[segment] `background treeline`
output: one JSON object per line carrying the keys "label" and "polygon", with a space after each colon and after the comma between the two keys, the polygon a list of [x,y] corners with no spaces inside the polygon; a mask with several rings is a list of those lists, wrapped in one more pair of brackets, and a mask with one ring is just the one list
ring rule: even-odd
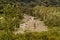
{"label": "background treeline", "polygon": [[[4,2],[5,3],[17,3],[15,2],[23,3],[28,3],[31,7],[31,5],[34,6],[32,5],[36,6],[34,5],[40,5],[51,6],[60,6],[60,0],[0,0],[1,2],[0,3]],[[28,4],[26,4],[26,5],[27,5]]]}

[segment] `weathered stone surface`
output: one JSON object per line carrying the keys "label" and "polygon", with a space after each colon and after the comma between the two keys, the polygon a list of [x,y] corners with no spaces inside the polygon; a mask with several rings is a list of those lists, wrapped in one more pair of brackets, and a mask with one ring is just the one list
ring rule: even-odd
{"label": "weathered stone surface", "polygon": [[36,18],[31,16],[25,15],[23,21],[25,22],[19,25],[21,26],[18,28],[18,32],[17,30],[15,34],[22,33],[24,33],[24,31],[31,32],[38,32],[47,31],[47,26],[45,26],[45,25],[42,20],[41,22],[39,19],[34,19]]}

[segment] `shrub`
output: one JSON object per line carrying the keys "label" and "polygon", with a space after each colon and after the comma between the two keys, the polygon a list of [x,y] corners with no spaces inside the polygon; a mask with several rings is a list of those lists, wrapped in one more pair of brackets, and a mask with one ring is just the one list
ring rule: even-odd
{"label": "shrub", "polygon": [[42,6],[38,6],[34,8],[33,7],[33,12],[34,16],[38,17],[39,18],[43,21],[44,21],[46,25],[51,26],[60,26],[60,16],[59,12],[60,14],[59,8],[60,10],[60,7],[48,7]]}

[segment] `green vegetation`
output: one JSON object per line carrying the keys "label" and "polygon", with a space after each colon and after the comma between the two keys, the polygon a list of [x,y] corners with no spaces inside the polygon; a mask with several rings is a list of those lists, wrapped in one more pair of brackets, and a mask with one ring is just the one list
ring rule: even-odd
{"label": "green vegetation", "polygon": [[57,31],[53,32],[55,31],[49,31],[49,32],[37,33],[29,33],[21,34],[20,33],[19,38],[17,37],[19,40],[59,40],[60,39],[59,35],[60,37],[60,32],[55,32]]}
{"label": "green vegetation", "polygon": [[[60,26],[60,0],[0,0],[0,40],[60,40],[60,28],[59,30]],[[33,33],[27,33],[14,35],[13,32],[17,29],[15,28],[19,28],[20,23],[22,23],[23,15],[26,14],[27,14],[38,18],[42,20],[40,21],[44,21],[45,24],[49,27],[49,31],[40,33],[35,32]],[[55,27],[57,28],[54,28]]]}
{"label": "green vegetation", "polygon": [[14,35],[10,33],[7,34],[6,32],[1,32],[0,35],[0,40],[60,40],[60,32],[56,29],[52,29],[54,30],[51,30],[47,32],[38,33],[36,32],[30,33],[26,33],[22,34]]}
{"label": "green vegetation", "polygon": [[51,26],[60,26],[60,13],[59,15],[60,11],[60,7],[48,7],[42,6],[38,6],[33,9],[33,14],[36,14],[33,16],[36,16],[41,19],[41,20],[45,22],[46,25]]}

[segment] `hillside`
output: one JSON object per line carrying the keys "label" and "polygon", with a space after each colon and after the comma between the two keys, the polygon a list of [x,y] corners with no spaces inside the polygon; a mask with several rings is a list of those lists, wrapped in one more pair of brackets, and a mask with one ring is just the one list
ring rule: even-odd
{"label": "hillside", "polygon": [[60,40],[60,0],[0,0],[0,40]]}

